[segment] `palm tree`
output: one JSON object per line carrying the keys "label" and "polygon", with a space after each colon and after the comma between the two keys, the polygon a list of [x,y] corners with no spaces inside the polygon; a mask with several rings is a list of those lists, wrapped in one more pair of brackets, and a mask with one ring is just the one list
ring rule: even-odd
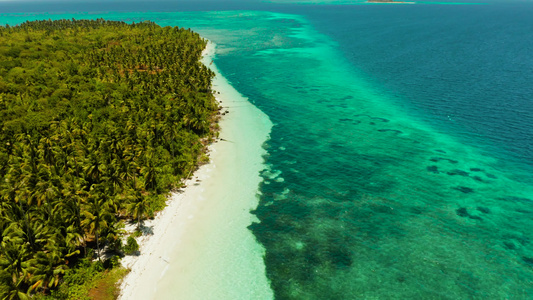
{"label": "palm tree", "polygon": [[109,211],[109,205],[107,196],[98,191],[92,191],[93,193],[89,197],[87,205],[83,213],[85,218],[82,222],[82,226],[86,229],[87,233],[95,235],[97,246],[97,253],[100,261],[100,245],[99,234],[102,229],[112,225],[113,216]]}
{"label": "palm tree", "polygon": [[29,271],[31,275],[30,279],[32,284],[29,290],[31,292],[38,289],[42,289],[47,290],[55,287],[60,283],[60,279],[67,269],[62,254],[53,248],[53,244],[50,245],[51,250],[38,252],[33,259],[29,260]]}
{"label": "palm tree", "polygon": [[[3,77],[0,85],[0,208],[0,295],[9,299],[26,298],[29,292],[48,291],[56,287],[64,271],[67,258],[80,253],[80,247],[87,248],[87,236],[94,236],[99,259],[103,243],[117,246],[120,239],[116,219],[125,205],[128,214],[136,220],[140,229],[145,218],[150,214],[153,200],[194,171],[202,146],[199,139],[209,133],[210,126],[216,111],[216,104],[210,92],[212,72],[197,62],[206,43],[196,33],[180,28],[162,28],[151,22],[133,25],[101,20],[81,21],[69,20],[28,22],[12,28],[0,27],[0,42],[8,40],[12,45],[7,53],[0,52],[0,61],[14,62],[9,53],[19,55],[22,47],[38,56],[17,56],[24,70]],[[41,43],[54,45],[54,51],[43,47]],[[119,45],[110,44],[110,40],[121,40]],[[0,65],[0,73],[7,70]]]}
{"label": "palm tree", "polygon": [[[6,230],[9,234],[10,237],[15,237],[28,247],[30,251],[38,251],[46,244],[51,236],[52,227],[46,226],[44,221],[40,218],[39,212],[35,209],[31,209],[24,211],[24,212],[21,218],[18,222],[11,222],[10,226]],[[18,210],[18,215],[22,211],[19,207]]]}
{"label": "palm tree", "polygon": [[11,277],[5,272],[0,270],[0,280],[8,285],[0,285],[0,295],[2,295],[4,300],[28,300],[30,299],[24,278]]}
{"label": "palm tree", "polygon": [[55,209],[60,211],[62,221],[63,219],[63,226],[65,229],[65,239],[67,244],[70,245],[72,251],[78,246],[83,245],[84,250],[84,254],[86,254],[86,246],[82,224],[82,198],[86,197],[87,193],[82,190],[81,185],[82,184],[74,182],[74,177],[66,177],[69,178],[64,184],[62,191],[62,201],[57,202]]}
{"label": "palm tree", "polygon": [[141,169],[141,174],[143,175],[144,179],[145,186],[149,188],[151,190],[155,190],[157,186],[157,170],[154,164],[154,159],[152,155],[153,150],[149,150],[148,153],[151,153],[145,156],[145,161],[144,165]]}
{"label": "palm tree", "polygon": [[0,245],[2,256],[0,256],[0,276],[4,278],[3,282],[8,284],[4,287],[6,296],[2,299],[29,299],[27,294],[28,290],[26,283],[29,274],[28,271],[29,264],[28,263],[28,256],[29,254],[25,246],[21,244],[21,240],[16,238],[13,239],[9,238],[3,241]]}
{"label": "palm tree", "polygon": [[135,183],[133,189],[129,192],[130,196],[128,208],[129,212],[133,217],[133,218],[137,220],[137,230],[140,230],[143,224],[144,218],[148,216],[149,204],[149,199],[145,196],[144,185],[143,183]]}

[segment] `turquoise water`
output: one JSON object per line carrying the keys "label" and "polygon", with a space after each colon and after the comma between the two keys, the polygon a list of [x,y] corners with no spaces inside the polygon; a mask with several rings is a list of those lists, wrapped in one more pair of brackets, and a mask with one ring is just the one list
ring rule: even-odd
{"label": "turquoise water", "polygon": [[[266,161],[270,168],[263,173],[265,180],[261,186],[262,200],[256,212],[261,222],[251,227],[258,239],[268,249],[265,260],[269,277],[278,298],[311,299],[426,299],[503,298],[528,299],[532,294],[531,237],[532,190],[517,170],[479,149],[467,146],[411,117],[407,107],[397,106],[398,101],[353,71],[337,51],[333,42],[315,31],[298,17],[266,14],[265,21],[284,24],[285,29],[262,37],[268,46],[255,50],[253,54],[222,58],[218,63],[239,90],[255,99],[257,105],[270,116],[275,125],[267,147],[269,154]],[[274,46],[276,41],[285,41],[281,46]]]}
{"label": "turquoise water", "polygon": [[[401,46],[394,57],[382,56],[388,65],[379,65],[379,57],[346,44],[346,39],[327,31],[341,32],[341,26],[336,30],[326,28],[326,12],[306,12],[300,7],[300,15],[292,14],[294,8],[279,9],[282,13],[247,11],[168,13],[107,13],[89,16],[130,21],[152,20],[162,25],[179,25],[192,28],[218,44],[220,50],[215,62],[235,88],[268,115],[274,124],[270,139],[264,146],[268,152],[265,158],[264,180],[259,188],[260,204],[254,212],[259,221],[249,227],[266,250],[265,261],[267,274],[277,299],[531,299],[533,295],[533,199],[530,142],[527,135],[529,114],[519,109],[529,106],[530,95],[526,87],[513,105],[504,109],[509,115],[494,116],[493,123],[511,124],[492,135],[474,133],[488,127],[480,121],[484,114],[476,113],[495,92],[502,101],[513,99],[496,73],[489,73],[482,81],[498,85],[494,90],[463,83],[466,74],[459,74],[454,81],[439,86],[429,77],[423,78],[408,68],[409,64],[425,65],[441,78],[447,78],[449,60],[437,61],[438,56],[421,56],[418,61],[409,61],[401,50],[409,46]],[[372,34],[365,41],[389,41],[395,31],[369,27]],[[486,96],[466,98],[461,104],[450,101],[458,97],[446,95],[446,88],[460,94],[488,91]],[[427,45],[423,34],[411,28],[416,33],[407,44]],[[26,15],[16,18],[1,16],[0,22],[32,18]],[[399,85],[388,82],[390,73],[396,74]],[[329,14],[342,22],[351,16]],[[455,114],[438,114],[452,107]],[[460,124],[445,121],[449,118],[463,120]],[[531,67],[528,61],[522,61],[525,72]],[[360,42],[365,34],[354,32]],[[492,110],[501,109],[495,99]],[[79,14],[53,17],[79,17]],[[503,59],[496,68],[507,65]],[[462,119],[470,113],[476,117]],[[390,7],[378,13],[391,12]],[[417,80],[408,81],[401,75]],[[471,108],[473,101],[481,102]],[[400,19],[394,25],[403,25]]]}

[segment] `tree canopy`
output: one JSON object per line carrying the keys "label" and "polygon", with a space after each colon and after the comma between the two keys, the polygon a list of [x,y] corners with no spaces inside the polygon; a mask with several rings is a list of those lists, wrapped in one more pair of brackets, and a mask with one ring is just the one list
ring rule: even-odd
{"label": "tree canopy", "polygon": [[198,61],[207,42],[191,30],[174,27],[161,27],[151,22],[133,24],[102,20],[73,20],[48,20],[28,22],[12,27],[0,27],[0,299],[22,299],[34,293],[48,294],[62,283],[64,274],[74,267],[77,262],[95,251],[98,255],[104,249],[121,250],[119,221],[128,218],[138,222],[164,206],[165,195],[172,189],[180,187],[181,180],[189,175],[204,157],[205,144],[214,136],[218,107],[211,88],[212,71]]}

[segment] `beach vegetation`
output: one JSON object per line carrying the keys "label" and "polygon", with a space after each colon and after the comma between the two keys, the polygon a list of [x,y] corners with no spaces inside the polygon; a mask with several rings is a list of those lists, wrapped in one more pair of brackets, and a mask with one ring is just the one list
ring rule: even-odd
{"label": "beach vegetation", "polygon": [[129,236],[127,239],[127,242],[124,248],[125,253],[129,255],[131,255],[136,254],[139,250],[139,246],[136,240],[133,236]]}
{"label": "beach vegetation", "polygon": [[207,41],[191,30],[175,27],[161,27],[150,21],[134,24],[102,20],[77,20],[33,21],[14,26],[0,26],[0,299],[20,299],[45,297],[83,299],[96,278],[115,273],[117,256],[138,251],[138,245],[132,236],[123,247],[124,222],[136,223],[140,231],[144,220],[163,208],[167,193],[181,187],[183,179],[189,177],[199,164],[206,161],[205,147],[215,136],[218,105],[214,98],[210,82],[215,73],[199,62]]}

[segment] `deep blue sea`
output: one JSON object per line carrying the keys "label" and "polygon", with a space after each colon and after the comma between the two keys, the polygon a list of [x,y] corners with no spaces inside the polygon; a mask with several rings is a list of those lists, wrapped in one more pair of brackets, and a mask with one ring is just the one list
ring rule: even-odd
{"label": "deep blue sea", "polygon": [[266,250],[265,266],[276,299],[533,299],[533,45],[533,1],[465,1],[461,4],[425,1],[414,4],[365,4],[358,0],[348,5],[314,1],[299,4],[281,0],[276,2],[242,1],[161,1],[124,3],[128,1],[71,3],[0,4],[0,23],[15,24],[27,19],[58,18],[104,18],[131,21],[152,20],[162,25],[190,27],[218,44],[217,66],[236,89],[270,117],[274,125],[266,148],[264,179],[259,188],[260,202],[254,212],[259,221],[249,227]]}

